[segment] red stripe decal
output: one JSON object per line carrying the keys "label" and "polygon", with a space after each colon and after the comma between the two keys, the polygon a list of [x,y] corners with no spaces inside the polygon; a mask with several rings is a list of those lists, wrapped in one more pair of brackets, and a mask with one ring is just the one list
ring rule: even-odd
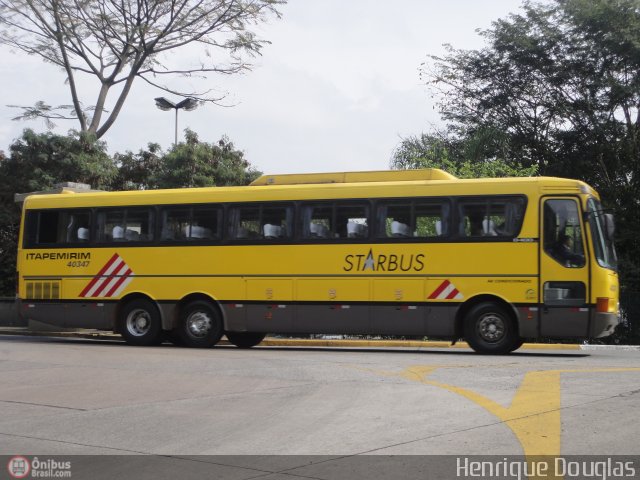
{"label": "red stripe decal", "polygon": [[454,299],[457,294],[458,296],[459,292],[455,287],[449,294],[450,295],[447,295],[446,299]]}
{"label": "red stripe decal", "polygon": [[449,280],[445,280],[428,298],[431,299],[436,299],[450,284]]}
{"label": "red stripe decal", "polygon": [[130,268],[127,268],[126,272],[122,275],[109,291],[104,295],[101,296],[108,297],[109,297],[113,295],[113,294],[117,289],[126,279],[128,277],[131,275],[132,271]]}
{"label": "red stripe decal", "polygon": [[83,298],[101,277],[104,273],[119,257],[116,252],[107,263],[103,267],[98,273],[89,283],[82,291],[79,296]]}

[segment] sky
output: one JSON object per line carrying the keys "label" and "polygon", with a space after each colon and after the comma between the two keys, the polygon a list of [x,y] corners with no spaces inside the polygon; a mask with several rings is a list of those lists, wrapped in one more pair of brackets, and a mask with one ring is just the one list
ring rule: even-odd
{"label": "sky", "polygon": [[[281,8],[282,18],[271,20],[257,29],[260,37],[270,41],[253,63],[253,70],[243,75],[230,76],[212,75],[207,82],[209,86],[227,95],[225,101],[230,107],[204,105],[193,111],[179,113],[179,136],[186,126],[196,132],[202,141],[215,142],[225,134],[254,166],[265,173],[293,173],[387,169],[394,150],[403,138],[423,132],[442,124],[434,100],[419,79],[419,68],[429,55],[443,54],[445,44],[464,49],[482,48],[483,40],[476,31],[490,27],[491,22],[520,10],[521,0],[452,0],[445,2],[438,0],[292,0]],[[33,105],[38,99],[54,105],[71,103],[64,75],[58,69],[35,58],[0,46],[0,149],[5,151],[26,127],[41,131],[47,130],[43,121],[12,121],[19,111],[6,105]],[[102,139],[107,143],[110,153],[139,150],[151,141],[169,149],[174,140],[174,113],[157,110],[153,99],[159,95],[178,100],[139,81],[134,86],[115,124]],[[58,121],[53,131],[60,134],[77,127],[75,122]],[[82,91],[92,93],[88,83]]]}

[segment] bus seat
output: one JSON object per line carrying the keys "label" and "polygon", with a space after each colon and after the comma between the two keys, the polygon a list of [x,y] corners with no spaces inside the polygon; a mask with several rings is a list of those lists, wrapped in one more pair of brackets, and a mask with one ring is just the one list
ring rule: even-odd
{"label": "bus seat", "polygon": [[112,232],[112,239],[117,240],[123,240],[124,238],[124,230],[121,226],[117,225],[113,227]]}
{"label": "bus seat", "polygon": [[360,238],[364,237],[365,225],[354,222],[349,221],[347,224],[347,230],[348,238]]}
{"label": "bus seat", "polygon": [[246,228],[242,227],[238,227],[237,229],[236,236],[237,239],[247,239],[248,237],[248,232]]}
{"label": "bus seat", "polygon": [[410,228],[407,224],[396,221],[392,221],[391,228],[392,236],[397,237],[407,237],[411,236],[410,233]]}
{"label": "bus seat", "polygon": [[264,237],[268,239],[272,239],[281,237],[282,235],[282,227],[281,227],[277,225],[269,224],[265,224],[263,228]]}
{"label": "bus seat", "polygon": [[310,228],[310,233],[312,237],[325,238],[327,238],[329,233],[327,227],[324,225],[312,222],[311,222],[309,226]]}
{"label": "bus seat", "polygon": [[185,226],[183,229],[184,236],[187,238],[198,239],[211,238],[212,234],[211,229],[205,227],[194,225],[189,226]]}
{"label": "bus seat", "polygon": [[482,223],[483,230],[483,234],[486,236],[496,236],[498,235],[495,229],[495,223],[491,220],[487,218],[485,218]]}
{"label": "bus seat", "polygon": [[435,223],[435,227],[436,233],[438,236],[442,235],[442,224],[441,220],[437,220]]}
{"label": "bus seat", "polygon": [[77,239],[81,241],[88,241],[89,239],[89,230],[88,228],[80,227],[77,231]]}
{"label": "bus seat", "polygon": [[135,241],[136,241],[140,240],[140,236],[139,232],[130,229],[126,229],[125,232],[125,236],[126,240]]}

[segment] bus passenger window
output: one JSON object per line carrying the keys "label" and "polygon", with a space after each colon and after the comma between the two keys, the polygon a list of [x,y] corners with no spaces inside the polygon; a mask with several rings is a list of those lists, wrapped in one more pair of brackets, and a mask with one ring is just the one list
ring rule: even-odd
{"label": "bus passenger window", "polygon": [[126,225],[124,234],[125,240],[137,242],[148,241],[152,241],[154,237],[153,232],[153,211],[145,209],[141,210],[133,209],[128,209],[126,217]]}
{"label": "bus passenger window", "polygon": [[336,208],[336,237],[343,239],[361,239],[368,238],[368,207],[359,205],[338,205]]}
{"label": "bus passenger window", "polygon": [[459,219],[458,234],[464,237],[516,237],[520,230],[524,216],[524,198],[487,197],[487,200],[458,200]]}
{"label": "bus passenger window", "polygon": [[263,206],[259,205],[248,207],[238,207],[230,209],[229,222],[229,231],[231,238],[243,240],[270,240],[291,238],[292,208],[288,206],[284,207],[268,206]]}
{"label": "bus passenger window", "polygon": [[448,215],[449,207],[448,203],[424,203],[426,204],[417,203],[415,206],[415,227],[414,236],[421,238],[444,236],[448,234]]}
{"label": "bus passenger window", "polygon": [[125,209],[121,210],[113,210],[99,211],[97,215],[97,227],[98,241],[103,242],[134,242],[151,241],[154,237],[153,233],[154,225],[153,220],[154,214],[153,210],[147,209]]}
{"label": "bus passenger window", "polygon": [[378,236],[382,237],[405,238],[413,236],[411,224],[412,211],[410,203],[402,205],[393,205],[381,206],[379,212],[379,229]]}
{"label": "bus passenger window", "polygon": [[328,239],[333,238],[333,209],[332,205],[309,205],[302,208],[303,229],[302,237],[308,239]]}
{"label": "bus passenger window", "polygon": [[289,226],[291,223],[291,208],[275,207],[265,207],[262,212],[263,238],[270,240],[290,237],[291,230]]}
{"label": "bus passenger window", "polygon": [[205,206],[193,206],[195,207],[162,210],[161,216],[162,220],[161,233],[161,241],[185,241],[194,242],[205,241],[219,238],[219,222],[220,216],[218,208]]}
{"label": "bus passenger window", "polygon": [[458,235],[465,237],[480,237],[485,235],[483,227],[483,220],[485,220],[487,209],[487,203],[485,202],[479,203],[464,201],[459,203],[459,216]]}
{"label": "bus passenger window", "polygon": [[84,243],[90,241],[91,212],[87,210],[43,210],[29,212],[25,224],[25,241],[27,246],[44,245],[64,245],[69,244]]}

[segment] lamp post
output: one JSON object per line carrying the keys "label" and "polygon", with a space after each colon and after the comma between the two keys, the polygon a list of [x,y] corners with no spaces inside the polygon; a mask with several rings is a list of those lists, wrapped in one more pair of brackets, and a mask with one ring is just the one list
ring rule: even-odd
{"label": "lamp post", "polygon": [[177,103],[174,103],[164,97],[155,97],[156,106],[160,109],[164,111],[175,110],[175,138],[174,145],[177,145],[178,133],[178,111],[181,109],[188,111],[194,110],[198,105],[198,101],[193,98],[186,98],[181,101]]}

